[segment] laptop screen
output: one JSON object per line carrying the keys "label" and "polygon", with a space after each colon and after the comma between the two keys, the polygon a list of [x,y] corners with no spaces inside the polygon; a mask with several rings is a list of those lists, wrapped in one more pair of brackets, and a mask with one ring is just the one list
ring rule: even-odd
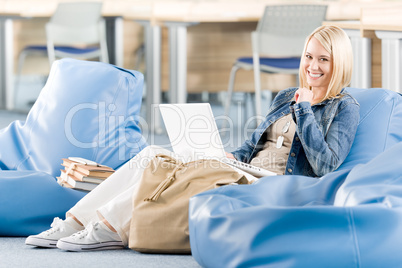
{"label": "laptop screen", "polygon": [[175,153],[183,158],[182,161],[186,162],[206,158],[216,158],[220,159],[226,156],[215,120],[209,103],[188,103],[184,104],[160,104],[159,106],[162,116],[171,144],[172,148]]}

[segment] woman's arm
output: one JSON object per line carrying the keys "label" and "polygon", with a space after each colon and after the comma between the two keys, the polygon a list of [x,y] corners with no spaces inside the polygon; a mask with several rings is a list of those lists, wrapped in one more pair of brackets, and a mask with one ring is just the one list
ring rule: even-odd
{"label": "woman's arm", "polygon": [[234,157],[236,159],[243,162],[248,163],[255,146],[253,146],[250,140],[246,140],[241,146],[231,153]]}
{"label": "woman's arm", "polygon": [[350,102],[339,108],[329,128],[326,136],[324,137],[317,123],[309,102],[301,102],[294,105],[295,117],[297,121],[296,130],[301,142],[307,158],[315,174],[321,176],[333,171],[341,165],[347,156],[353,143],[359,121],[359,105],[355,102]]}

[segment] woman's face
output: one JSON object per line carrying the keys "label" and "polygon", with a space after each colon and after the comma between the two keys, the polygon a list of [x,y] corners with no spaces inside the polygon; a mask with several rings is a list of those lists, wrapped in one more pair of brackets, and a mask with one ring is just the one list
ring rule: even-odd
{"label": "woman's face", "polygon": [[302,60],[303,69],[305,73],[307,80],[307,84],[314,89],[324,90],[325,92],[328,88],[332,75],[333,70],[332,57],[315,37],[312,37],[309,42],[307,46],[303,61]]}

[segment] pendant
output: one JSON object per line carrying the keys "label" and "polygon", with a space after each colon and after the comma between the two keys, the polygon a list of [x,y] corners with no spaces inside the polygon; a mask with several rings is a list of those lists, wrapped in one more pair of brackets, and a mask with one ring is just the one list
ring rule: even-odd
{"label": "pendant", "polygon": [[284,140],[284,135],[283,137],[282,135],[278,137],[276,145],[276,148],[279,149],[281,148]]}
{"label": "pendant", "polygon": [[290,125],[290,121],[288,121],[284,126],[282,130],[282,134],[287,133],[289,129]]}

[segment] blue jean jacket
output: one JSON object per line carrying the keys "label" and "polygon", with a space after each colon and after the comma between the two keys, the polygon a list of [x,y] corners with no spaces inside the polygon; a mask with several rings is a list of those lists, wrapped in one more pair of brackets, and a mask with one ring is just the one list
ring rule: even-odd
{"label": "blue jean jacket", "polygon": [[302,175],[316,177],[320,177],[336,169],[340,166],[347,156],[353,143],[359,121],[359,105],[356,100],[343,89],[341,98],[333,98],[311,106],[309,102],[296,103],[292,101],[295,91],[299,88],[288,88],[278,93],[273,102],[264,121],[257,128],[252,134],[250,139],[232,153],[237,160],[244,162],[249,163],[263,147],[266,141],[263,134],[275,121],[284,116],[291,113],[296,126],[296,131],[289,154],[285,174]]}

